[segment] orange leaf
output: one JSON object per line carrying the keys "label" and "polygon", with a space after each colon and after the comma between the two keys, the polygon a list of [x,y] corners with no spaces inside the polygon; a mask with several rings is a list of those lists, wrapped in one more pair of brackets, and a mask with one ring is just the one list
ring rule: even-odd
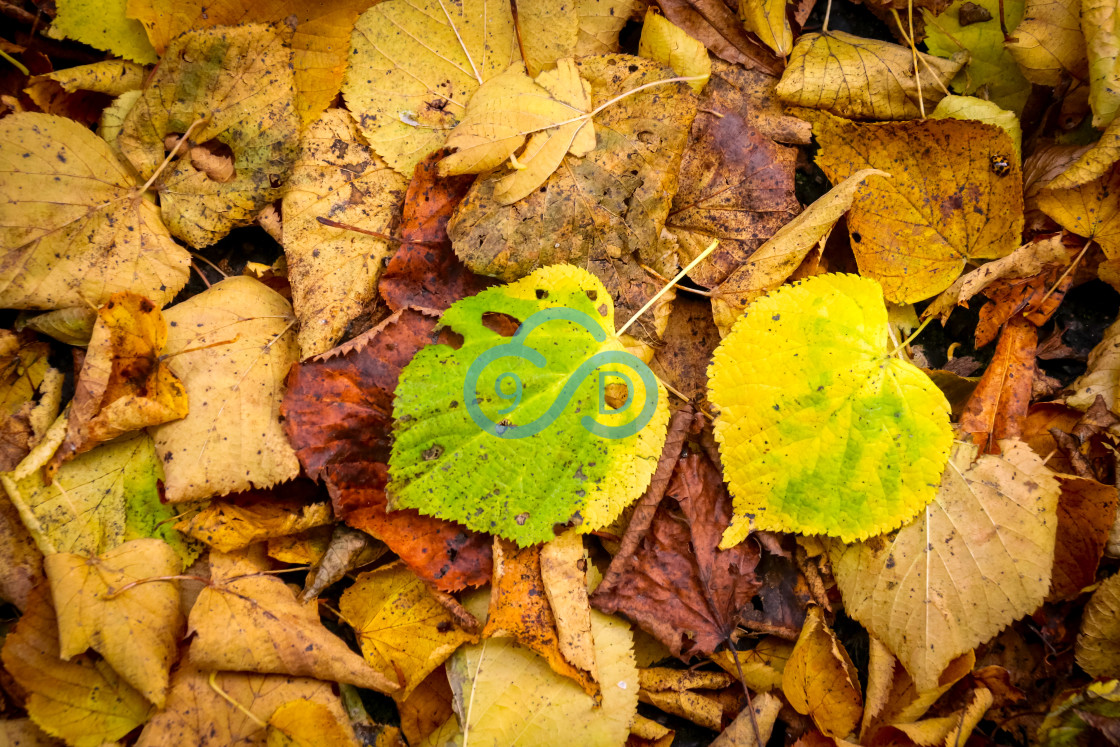
{"label": "orange leaf", "polygon": [[961,426],[986,453],[998,453],[995,444],[998,440],[1020,436],[1023,432],[1023,427],[1030,401],[1035,370],[1035,353],[1037,345],[1037,328],[1020,315],[1012,318],[1004,328],[992,360],[966,405],[961,418]]}

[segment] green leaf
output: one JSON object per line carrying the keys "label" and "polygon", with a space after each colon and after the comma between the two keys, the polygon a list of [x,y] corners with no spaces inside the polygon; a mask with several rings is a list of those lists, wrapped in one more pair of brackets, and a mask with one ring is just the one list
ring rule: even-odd
{"label": "green leaf", "polygon": [[720,409],[714,428],[736,512],[720,546],[726,548],[739,544],[753,528],[835,536],[850,541],[889,531],[915,516],[935,495],[953,438],[949,423],[949,403],[928,377],[912,364],[890,355],[887,313],[879,283],[856,275],[828,274],[779,289],[749,306],[716,351],[709,372],[709,399]]}
{"label": "green leaf", "polygon": [[[441,325],[463,337],[461,346],[433,345],[421,350],[402,372],[394,403],[395,433],[390,463],[390,508],[409,508],[507,538],[523,546],[552,539],[554,525],[574,520],[587,531],[606,525],[643,492],[657,464],[668,420],[666,393],[645,368],[646,379],[614,336],[614,311],[609,293],[594,275],[572,265],[545,267],[512,284],[491,289],[456,303],[444,313]],[[630,403],[612,410],[609,388],[622,380],[627,377]],[[522,330],[524,346],[510,336],[517,325],[546,308],[556,317],[543,322],[539,316]],[[608,402],[601,397],[600,379],[608,385]],[[626,430],[647,424],[631,436]]]}

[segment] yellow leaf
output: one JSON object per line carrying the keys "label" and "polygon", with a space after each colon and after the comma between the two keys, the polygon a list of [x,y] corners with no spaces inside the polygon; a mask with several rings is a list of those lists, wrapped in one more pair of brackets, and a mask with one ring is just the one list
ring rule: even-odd
{"label": "yellow leaf", "polygon": [[329,502],[305,505],[298,501],[285,501],[269,495],[267,500],[248,502],[214,501],[188,520],[176,524],[177,530],[207,544],[218,551],[226,553],[245,548],[258,541],[285,536],[333,523],[334,518]]}
{"label": "yellow leaf", "polygon": [[633,19],[637,19],[647,5],[640,0],[576,0],[577,15],[579,20],[578,29],[578,37],[575,48],[570,54],[577,57],[617,53],[619,49],[619,35],[626,23]]}
{"label": "yellow leaf", "polygon": [[128,682],[158,707],[164,706],[170,668],[178,656],[178,644],[185,625],[179,602],[179,591],[176,581],[142,581],[155,576],[166,576],[181,573],[181,560],[171,547],[160,539],[136,539],[98,556],[61,553],[46,556],[44,564],[58,616],[60,653],[65,660],[93,648]]}
{"label": "yellow leaf", "polygon": [[1116,574],[1103,581],[1090,598],[1086,606],[1076,642],[1076,661],[1091,676],[1114,678],[1120,676],[1120,574]]}
{"label": "yellow leaf", "polygon": [[778,96],[787,104],[822,109],[837,115],[857,119],[912,119],[923,114],[918,101],[924,101],[925,110],[930,112],[943,95],[943,89],[962,67],[965,58],[946,60],[921,53],[922,85],[920,93],[912,70],[913,52],[908,48],[876,40],[860,38],[840,31],[831,31],[826,34],[803,34],[798,39],[777,89]]}
{"label": "yellow leaf", "polygon": [[1075,234],[1095,241],[1110,260],[1120,258],[1120,188],[1120,169],[1113,168],[1105,175],[1091,182],[1065,190],[1044,189],[1040,192],[1038,200],[1039,209],[1064,228]]}
{"label": "yellow leaf", "polygon": [[804,112],[811,117],[821,149],[816,160],[833,183],[845,179],[860,169],[876,168],[891,174],[893,178],[870,177],[859,187],[847,220],[859,271],[881,282],[887,300],[901,304],[927,299],[949,286],[971,260],[1003,257],[1018,247],[1023,227],[1022,176],[1009,136],[1001,128],[976,122],[947,119],[860,125],[824,113]]}
{"label": "yellow leaf", "polygon": [[973,447],[959,445],[943,475],[940,491],[919,517],[895,533],[848,545],[834,544],[830,549],[835,576],[849,614],[882,640],[901,661],[920,691],[936,687],[941,674],[952,660],[990,638],[1018,618],[1038,608],[1049,590],[1057,524],[1056,511],[1059,485],[1041,459],[1020,441],[1001,441],[1002,456],[985,455],[972,464]]}
{"label": "yellow leaf", "polygon": [[554,0],[521,0],[517,5],[517,25],[527,74],[534,78],[543,71],[552,68],[559,60],[573,55],[580,33],[580,20],[577,8],[578,2],[558,3]]}
{"label": "yellow leaf", "polygon": [[162,54],[173,40],[184,32],[219,26],[258,23],[285,24],[294,21],[295,28],[288,43],[291,48],[297,111],[304,127],[318,118],[336,97],[348,62],[349,40],[356,18],[375,0],[334,0],[328,4],[317,0],[225,0],[218,2],[203,0],[128,0],[128,16],[143,23],[153,47]]}
{"label": "yellow leaf", "polygon": [[316,747],[322,745],[358,747],[359,744],[349,721],[338,717],[338,713],[322,703],[308,700],[295,699],[276,709],[269,720],[267,747]]}
{"label": "yellow leaf", "polygon": [[32,100],[45,112],[66,115],[65,102],[69,99],[69,95],[79,91],[89,91],[107,94],[115,97],[142,87],[148,71],[144,66],[118,59],[113,59],[39,75],[32,76],[25,91]]}
{"label": "yellow leaf", "polygon": [[232,153],[234,176],[221,182],[212,178],[192,156],[172,162],[156,182],[162,214],[173,234],[195,247],[206,247],[226,235],[231,228],[252,222],[260,208],[277,198],[296,156],[299,122],[294,110],[290,54],[278,35],[266,26],[250,25],[185,33],[172,42],[145,90],[126,118],[117,144],[144,180],[153,176],[165,158],[165,139],[170,135],[181,135],[198,120],[204,120],[188,133],[190,144],[217,146]]}
{"label": "yellow leaf", "polygon": [[51,25],[51,33],[72,39],[138,63],[148,64],[156,62],[158,58],[140,23],[126,15],[127,0],[57,0],[57,15]]}
{"label": "yellow leaf", "polygon": [[1084,81],[1088,76],[1085,39],[1081,31],[1081,0],[1027,0],[1023,20],[1015,29],[1014,40],[1004,44],[1018,64],[1025,77],[1033,83],[1049,86],[1058,86],[1063,75]]}
{"label": "yellow leaf", "polygon": [[786,0],[739,0],[739,12],[746,29],[756,34],[762,42],[780,56],[785,57],[789,55],[793,47],[793,35],[786,14]]}
{"label": "yellow leaf", "polygon": [[[779,712],[783,705],[779,696],[769,693],[762,693],[752,696],[751,709],[744,708],[730,725],[711,743],[710,747],[761,747],[769,742]],[[755,726],[757,725],[757,737],[761,740],[761,746],[756,738]],[[751,714],[750,710],[754,711],[753,720]]]}
{"label": "yellow leaf", "polygon": [[445,668],[438,668],[414,688],[407,699],[397,699],[397,705],[400,718],[401,729],[409,745],[419,745],[434,731],[450,719],[453,723],[452,695]]}
{"label": "yellow leaf", "polygon": [[1069,387],[1074,391],[1065,399],[1068,405],[1086,411],[1093,403],[1098,395],[1102,396],[1109,409],[1115,412],[1120,395],[1120,319],[1111,325],[1103,332],[1101,341],[1089,352],[1086,371]]}
{"label": "yellow leaf", "polygon": [[218,670],[234,670],[316,677],[323,680],[343,682],[382,692],[393,692],[398,686],[368,664],[321,624],[314,601],[308,606],[300,604],[292,591],[280,578],[262,573],[263,568],[250,558],[211,551],[211,583],[201,591],[190,613],[188,630],[197,636],[191,647],[190,661],[198,666]]}
{"label": "yellow leaf", "polygon": [[1111,123],[1120,109],[1120,13],[1112,0],[1081,0],[1081,28],[1084,33],[1088,60],[1090,93],[1089,100],[1093,113],[1093,126],[1103,128]]}
{"label": "yellow leaf", "polygon": [[591,635],[590,612],[586,569],[588,562],[584,548],[582,536],[577,530],[570,530],[542,546],[540,556],[542,582],[555,620],[558,637],[559,649],[564,658],[575,667],[589,673],[592,680],[599,681],[598,669],[594,657],[594,642]]}
{"label": "yellow leaf", "polygon": [[2,653],[3,665],[16,683],[28,693],[26,708],[33,722],[50,735],[63,738],[72,747],[98,747],[123,737],[148,719],[152,706],[103,660],[82,654],[65,661],[60,658],[56,617],[45,584],[32,591],[25,610],[14,630],[6,636]]}
{"label": "yellow leaf", "polygon": [[750,256],[746,263],[726,278],[711,294],[715,322],[723,336],[727,334],[741,312],[753,301],[784,283],[797,268],[815,245],[822,248],[834,225],[849,208],[861,183],[870,175],[890,176],[885,172],[874,169],[866,169],[854,173],[817,200],[779,230]]}
{"label": "yellow leaf", "polygon": [[[635,715],[638,701],[638,673],[634,661],[629,623],[593,610],[591,614],[592,635],[603,688],[601,705],[572,680],[555,673],[545,660],[526,648],[508,639],[490,638],[479,644],[462,646],[448,662],[448,671],[465,744],[495,744],[526,747],[554,743],[559,739],[570,745],[617,745],[625,742],[629,724]],[[476,594],[465,602],[468,609],[477,609],[477,600],[485,604],[485,594]]]}
{"label": "yellow leaf", "polygon": [[933,119],[941,119],[948,118],[962,120],[974,120],[1000,127],[1006,131],[1012,143],[1016,160],[1021,158],[1021,146],[1022,132],[1018,116],[1013,112],[1001,108],[993,102],[970,96],[961,96],[951,95],[943,98],[928,116]]}
{"label": "yellow leaf", "polygon": [[99,311],[84,361],[75,386],[75,395],[70,407],[66,439],[47,466],[48,474],[53,475],[65,460],[124,434],[184,417],[188,414],[187,394],[182,384],[161,357],[167,337],[167,326],[162,313],[150,300],[132,293],[115,293]]}
{"label": "yellow leaf", "polygon": [[1052,179],[1046,186],[1051,189],[1066,189],[1084,184],[1104,176],[1108,171],[1120,158],[1120,121],[1114,119],[1098,140],[1063,172]]}
{"label": "yellow leaf", "polygon": [[699,76],[703,79],[689,81],[689,85],[698,93],[702,90],[711,74],[711,62],[705,46],[651,8],[646,13],[639,42],[638,55],[672,68],[677,75],[685,77]]}
{"label": "yellow leaf", "polygon": [[992,693],[984,687],[978,687],[969,694],[969,699],[964,707],[951,715],[910,723],[892,725],[892,729],[897,729],[916,744],[925,747],[939,747],[943,745],[951,745],[966,744],[972,731],[995,701]]}
{"label": "yellow leaf", "polygon": [[738,677],[741,670],[745,682],[752,691],[765,692],[780,688],[782,680],[784,667],[792,651],[793,644],[775,636],[770,636],[760,640],[752,650],[739,651],[736,655],[725,649],[715,653],[709,658],[728,673]]}
{"label": "yellow leaf", "polygon": [[849,656],[825,621],[820,606],[811,606],[808,611],[805,623],[783,674],[782,690],[791,705],[799,713],[810,716],[815,724],[825,735],[844,738],[853,731],[858,723],[862,712],[862,700],[857,672]]}
{"label": "yellow leaf", "polygon": [[442,147],[450,130],[459,122],[477,88],[521,60],[508,0],[388,0],[373,6],[358,19],[352,36],[350,62],[342,88],[348,108],[353,112],[371,146],[393,168],[410,178],[415,166],[430,153]]}
{"label": "yellow leaf", "polygon": [[189,661],[189,653],[172,676],[165,708],[154,715],[141,733],[136,747],[166,747],[170,745],[217,747],[265,745],[267,723],[282,705],[296,701],[313,703],[326,707],[340,725],[350,724],[338,696],[332,693],[335,684],[306,678],[231,672],[211,672],[201,670]]}
{"label": "yellow leaf", "polygon": [[171,368],[186,388],[191,407],[187,418],[153,428],[152,434],[164,468],[167,499],[172,502],[191,501],[274,484],[295,478],[300,464],[279,423],[279,407],[288,370],[297,357],[290,305],[282,296],[252,278],[241,276],[227,279],[165,311],[170,330],[165,350]]}
{"label": "yellow leaf", "polygon": [[424,582],[399,561],[358,576],[354,585],[342,593],[338,607],[348,623],[352,625],[366,661],[389,681],[398,683],[402,689],[392,695],[399,700],[404,700],[464,642],[477,642],[478,638],[458,628],[449,612],[432,596]]}
{"label": "yellow leaf", "polygon": [[33,336],[0,329],[0,472],[14,469],[43,437],[57,416],[61,401],[62,373],[49,365],[50,346],[46,343],[34,340]]}
{"label": "yellow leaf", "polygon": [[94,325],[98,317],[97,310],[86,307],[72,307],[43,313],[30,318],[23,322],[23,328],[33,330],[52,337],[65,344],[78,347],[88,346],[92,334]]}
{"label": "yellow leaf", "polygon": [[7,308],[48,309],[103,304],[113,292],[128,290],[149,297],[158,307],[171,300],[187,281],[190,255],[172,240],[154,205],[141,197],[132,171],[117,160],[109,145],[78,123],[61,117],[34,113],[18,113],[0,120],[0,138],[5,144],[0,159],[0,306]]}
{"label": "yellow leaf", "polygon": [[321,217],[384,235],[394,232],[407,184],[404,178],[390,169],[361,139],[356,126],[347,110],[329,109],[305,131],[283,202],[283,239],[295,309],[300,322],[298,340],[302,359],[319,354],[337,345],[350,324],[376,295],[377,281],[395,246],[384,238],[322,224],[317,219]]}

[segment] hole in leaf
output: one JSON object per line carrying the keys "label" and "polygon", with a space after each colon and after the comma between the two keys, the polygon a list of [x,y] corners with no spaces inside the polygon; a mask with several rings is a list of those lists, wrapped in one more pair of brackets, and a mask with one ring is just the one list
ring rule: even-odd
{"label": "hole in leaf", "polygon": [[511,315],[499,312],[484,312],[482,319],[482,324],[488,329],[504,337],[512,337],[516,332],[521,322]]}
{"label": "hole in leaf", "polygon": [[191,162],[194,168],[206,174],[209,179],[222,183],[227,183],[236,179],[236,172],[234,166],[234,155],[229,146],[214,138],[203,143],[190,146],[190,154]]}

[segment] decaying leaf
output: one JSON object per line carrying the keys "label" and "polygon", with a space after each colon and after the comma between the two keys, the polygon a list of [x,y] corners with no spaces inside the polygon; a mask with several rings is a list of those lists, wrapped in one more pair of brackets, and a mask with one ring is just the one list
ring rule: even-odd
{"label": "decaying leaf", "polygon": [[590,607],[588,595],[587,559],[582,536],[578,531],[569,530],[542,547],[540,553],[541,579],[556,626],[559,650],[565,660],[578,669],[588,672],[593,681],[598,682],[599,677],[590,625]]}
{"label": "decaying leaf", "polygon": [[887,299],[902,304],[927,298],[949,287],[970,260],[1004,257],[1018,247],[1023,224],[1021,173],[1008,136],[1001,128],[972,121],[938,120],[860,125],[822,113],[810,114],[821,149],[816,159],[831,181],[838,182],[861,169],[876,168],[891,174],[893,178],[869,177],[861,184],[848,216],[849,233],[860,271],[880,281]]}
{"label": "decaying leaf", "polygon": [[20,610],[26,609],[32,589],[44,579],[42,567],[42,554],[36,545],[34,540],[21,521],[19,513],[6,495],[0,495],[0,598],[15,605]]}
{"label": "decaying leaf", "polygon": [[1065,744],[1080,737],[1088,741],[1103,739],[1113,744],[1116,740],[1111,738],[1115,732],[1120,718],[1120,680],[1111,679],[1091,683],[1079,691],[1074,692],[1054,706],[1038,729],[1039,742],[1049,747]]}
{"label": "decaying leaf", "polygon": [[714,431],[737,512],[720,545],[734,547],[754,528],[826,534],[852,541],[891,530],[913,517],[931,500],[952,441],[948,402],[927,376],[910,363],[890,354],[886,310],[878,283],[853,275],[827,274],[783,288],[752,303],[717,350],[709,371],[710,400],[719,410]]}
{"label": "decaying leaf", "polygon": [[1076,643],[1076,656],[1078,664],[1093,676],[1116,678],[1120,673],[1120,576],[1113,575],[1100,584],[1087,604]]}
{"label": "decaying leaf", "polygon": [[136,539],[95,557],[63,552],[47,556],[44,565],[58,617],[60,656],[67,660],[90,649],[97,651],[124,679],[158,707],[164,706],[170,669],[177,656],[179,639],[186,625],[180,608],[178,588],[174,580],[145,581],[155,576],[172,576],[180,572],[182,561],[171,547],[160,539]]}
{"label": "decaying leaf", "polygon": [[253,278],[242,276],[227,279],[164,312],[170,329],[165,349],[171,371],[184,383],[191,407],[187,418],[156,427],[151,431],[164,468],[167,499],[172,502],[186,502],[271,485],[294,478],[299,472],[299,463],[281,428],[278,418],[285,376],[297,356],[291,306],[282,296]]}
{"label": "decaying leaf", "polygon": [[[289,185],[283,199],[283,238],[295,311],[300,321],[298,336],[301,359],[329,351],[344,335],[348,326],[377,295],[377,281],[394,246],[385,239],[395,233],[400,205],[406,188],[404,179],[392,170],[361,140],[351,115],[343,109],[329,109],[303,133],[299,152],[289,178]],[[320,223],[319,217],[383,235],[380,237]]]}
{"label": "decaying leaf", "polygon": [[1032,386],[1035,376],[1035,361],[1038,337],[1037,329],[1031,322],[1020,316],[1015,316],[1004,326],[993,357],[968,401],[960,418],[961,431],[970,435],[983,453],[991,453],[998,442],[1004,439],[1021,437],[1032,394]]}
{"label": "decaying leaf", "polygon": [[958,445],[946,468],[937,497],[918,518],[893,534],[848,545],[834,544],[830,550],[834,572],[849,614],[865,625],[898,657],[920,690],[933,688],[948,662],[998,633],[1013,620],[1038,608],[1049,589],[1057,522],[1055,514],[1060,487],[1040,457],[1019,441],[1001,442],[1002,456],[986,455],[972,462],[973,448]]}
{"label": "decaying leaf", "polygon": [[1101,136],[1099,140],[1091,146],[1061,173],[1053,178],[1048,185],[1051,189],[1065,189],[1087,183],[1103,176],[1120,158],[1120,121],[1114,119]]}
{"label": "decaying leaf", "polygon": [[326,705],[313,701],[297,699],[283,705],[275,711],[269,719],[268,747],[313,747],[321,744],[338,745],[342,747],[359,747],[359,743],[349,720],[338,718],[338,714]]}
{"label": "decaying leaf", "polygon": [[7,144],[0,157],[0,306],[7,308],[49,309],[103,304],[113,292],[128,291],[142,295],[160,307],[172,299],[187,281],[189,255],[171,239],[155,205],[141,197],[133,172],[118,160],[109,145],[78,123],[56,116],[22,112],[0,120],[0,139]]}
{"label": "decaying leaf", "polygon": [[232,153],[233,177],[217,182],[191,158],[181,158],[168,166],[156,182],[161,212],[172,233],[194,247],[208,247],[237,226],[249,224],[263,206],[277,198],[295,159],[298,142],[299,120],[294,108],[289,50],[274,31],[260,24],[189,32],[172,41],[147,88],[126,117],[118,145],[143,179],[153,178],[165,158],[165,139],[170,135],[187,135],[192,144],[220,146]]}
{"label": "decaying leaf", "polygon": [[774,75],[780,74],[782,67],[780,60],[768,49],[748,34],[734,9],[734,3],[728,3],[723,0],[659,0],[658,5],[669,21],[703,43],[711,52],[730,63],[735,63],[749,70],[758,70]]}
{"label": "decaying leaf", "polygon": [[329,524],[335,520],[330,505],[324,502],[308,503],[299,496],[288,498],[282,494],[275,495],[265,491],[251,491],[226,500],[214,501],[189,519],[176,523],[176,529],[222,552],[230,552],[247,547],[255,542],[294,534]]}
{"label": "decaying leaf", "polygon": [[824,620],[821,608],[813,605],[809,610],[805,625],[784,670],[782,685],[783,692],[795,710],[811,717],[815,725],[827,736],[844,737],[853,731],[859,722],[863,704],[858,677],[854,666],[845,649]]}
{"label": "decaying leaf", "polygon": [[0,471],[11,471],[26,457],[31,448],[41,440],[58,415],[63,379],[61,372],[51,366],[49,360],[50,346],[28,333],[17,334],[7,330],[0,330]]}
{"label": "decaying leaf", "polygon": [[1116,413],[1118,399],[1120,399],[1120,319],[1104,330],[1101,341],[1089,353],[1087,371],[1071,385],[1072,393],[1066,397],[1066,404],[1085,411],[1092,405],[1098,396],[1102,397],[1109,409]]}
{"label": "decaying leaf", "polygon": [[656,707],[663,711],[689,720],[705,728],[716,731],[720,730],[723,720],[723,708],[714,691],[726,688],[734,681],[729,674],[722,672],[680,670],[660,667],[639,669],[639,701]]}
{"label": "decaying leaf", "polygon": [[1058,522],[1052,584],[1047,597],[1048,601],[1062,601],[1076,599],[1083,590],[1095,582],[1098,568],[1117,514],[1117,490],[1115,486],[1103,484],[1091,479],[1080,477],[1059,477],[1061,492],[1057,512]]}
{"label": "decaying leaf", "polygon": [[777,90],[778,96],[787,104],[825,110],[839,116],[856,119],[904,120],[921,116],[923,109],[931,111],[944,94],[943,88],[963,66],[965,58],[945,60],[922,53],[922,74],[933,74],[938,82],[929,81],[919,89],[912,69],[913,57],[910,49],[883,41],[862,38],[840,31],[831,31],[825,34],[808,33],[799,37]]}

